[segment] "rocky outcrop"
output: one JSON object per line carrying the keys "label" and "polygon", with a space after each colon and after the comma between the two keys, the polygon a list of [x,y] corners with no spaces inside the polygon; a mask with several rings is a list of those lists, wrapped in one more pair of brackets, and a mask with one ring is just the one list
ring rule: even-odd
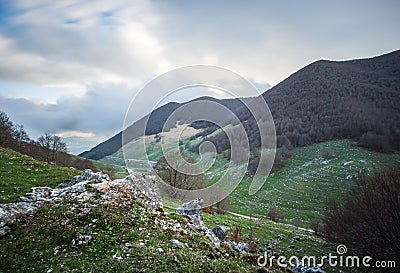
{"label": "rocky outcrop", "polygon": [[[114,203],[120,205],[128,205],[136,201],[149,210],[158,210],[162,209],[162,201],[153,176],[135,175],[129,176],[124,179],[111,181],[107,175],[100,172],[95,173],[88,169],[80,175],[76,176],[67,184],[62,184],[57,188],[53,189],[48,187],[33,187],[30,192],[21,197],[19,202],[6,204],[0,204],[0,236],[4,235],[10,230],[6,223],[14,221],[19,215],[32,212],[36,210],[45,203],[61,201],[65,199],[74,199],[83,202],[91,199],[95,203]],[[96,192],[101,194],[94,199]]]}
{"label": "rocky outcrop", "polygon": [[229,227],[223,226],[218,225],[211,229],[206,226],[203,221],[202,212],[202,199],[196,199],[183,204],[175,210],[177,214],[184,215],[190,219],[190,223],[187,223],[188,227],[194,230],[202,232],[208,237],[213,244],[218,247],[224,242],[231,246],[234,249],[241,253],[249,253],[249,248],[248,244],[242,242],[236,243],[228,239]]}
{"label": "rocky outcrop", "polygon": [[205,226],[203,220],[201,211],[203,199],[195,199],[183,204],[176,209],[176,213],[181,215],[185,215],[190,218],[190,219],[194,225],[194,229],[204,230]]}
{"label": "rocky outcrop", "polygon": [[58,185],[62,187],[65,186],[71,186],[80,182],[86,181],[95,182],[100,182],[111,181],[108,175],[101,172],[94,173],[91,169],[85,169],[81,175],[78,175],[72,178],[69,184],[66,185],[62,184]]}
{"label": "rocky outcrop", "polygon": [[93,196],[93,192],[87,191],[85,184],[90,181],[83,181],[64,188],[58,188],[54,189],[47,187],[37,187],[31,188],[31,192],[28,193],[21,197],[19,202],[12,203],[6,204],[0,204],[0,234],[6,234],[10,229],[6,225],[6,224],[15,220],[19,215],[33,212],[45,203],[48,202],[55,202],[60,201],[64,199],[73,198],[83,201],[88,199]]}
{"label": "rocky outcrop", "polygon": [[91,187],[102,194],[101,196],[102,202],[114,202],[119,201],[119,203],[134,202],[138,202],[147,209],[152,211],[157,210],[161,210],[163,207],[162,200],[157,186],[155,182],[155,176],[137,175],[132,175],[123,179],[111,181],[107,181],[100,183],[90,184]]}

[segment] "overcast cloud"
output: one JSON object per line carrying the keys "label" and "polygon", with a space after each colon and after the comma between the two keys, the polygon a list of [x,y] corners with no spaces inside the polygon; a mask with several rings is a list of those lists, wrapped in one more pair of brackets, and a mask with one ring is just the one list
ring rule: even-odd
{"label": "overcast cloud", "polygon": [[[372,1],[270,1],[114,1],[87,1],[17,0],[0,3],[0,110],[6,111],[16,123],[24,124],[31,136],[35,138],[43,132],[106,138],[121,130],[125,113],[132,98],[145,83],[157,75],[182,65],[206,63],[227,67],[250,79],[262,91],[279,82],[300,68],[318,59],[328,59],[339,60],[374,56],[398,49],[400,44],[400,2],[394,0]],[[193,97],[201,94],[193,91]],[[138,112],[138,117],[147,114]],[[189,98],[182,94],[182,100]]]}

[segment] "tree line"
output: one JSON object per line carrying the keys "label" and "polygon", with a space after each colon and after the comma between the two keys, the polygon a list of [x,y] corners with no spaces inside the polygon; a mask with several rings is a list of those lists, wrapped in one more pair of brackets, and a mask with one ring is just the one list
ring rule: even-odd
{"label": "tree line", "polygon": [[[276,86],[265,92],[262,96],[268,104],[275,123],[277,139],[278,155],[275,160],[277,164],[293,148],[305,146],[320,142],[345,138],[354,140],[357,145],[380,152],[395,152],[400,150],[400,77],[400,51],[376,58],[341,62],[321,61],[316,62],[298,71]],[[263,119],[256,120],[245,106],[234,112],[245,129],[248,137],[251,153],[257,157],[261,141],[258,125]],[[210,141],[214,143],[218,152],[230,151],[230,144],[225,132],[210,136],[206,136],[218,129],[216,125],[205,123],[198,123],[193,127],[206,129],[194,137],[205,136],[202,141]],[[193,147],[187,147],[192,151],[198,151],[199,143]]]}
{"label": "tree line", "polygon": [[48,133],[43,134],[36,140],[31,139],[25,130],[23,125],[15,124],[11,121],[8,115],[4,112],[0,110],[0,147],[9,148],[18,152],[28,155],[37,160],[67,167],[74,167],[80,169],[84,169],[89,168],[96,171],[96,169],[92,162],[89,160],[71,156],[68,152],[66,143],[62,141],[61,137]]}

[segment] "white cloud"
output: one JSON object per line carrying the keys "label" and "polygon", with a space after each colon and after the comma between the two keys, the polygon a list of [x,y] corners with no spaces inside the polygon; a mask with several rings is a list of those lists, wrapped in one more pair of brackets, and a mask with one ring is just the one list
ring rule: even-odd
{"label": "white cloud", "polygon": [[74,136],[78,137],[87,138],[92,138],[96,135],[90,132],[84,132],[73,130],[68,130],[70,131],[65,130],[61,130],[55,134],[58,136],[66,138],[67,137],[74,137]]}
{"label": "white cloud", "polygon": [[[126,109],[135,92],[155,75],[180,66],[202,63],[207,63],[227,67],[252,80],[261,92],[269,88],[268,83],[276,84],[303,66],[319,58],[344,59],[377,55],[397,48],[400,41],[398,9],[400,4],[392,2],[379,3],[366,1],[336,1],[328,4],[315,1],[288,4],[284,2],[254,1],[251,5],[242,1],[202,1],[168,2],[140,0],[129,1],[121,0],[69,0],[63,1],[41,0],[14,0],[7,5],[14,11],[4,15],[0,32],[0,82],[33,85],[32,92],[6,89],[0,89],[1,110],[6,110],[17,123],[23,123],[35,135],[45,132],[70,132],[108,136],[120,130]],[[199,91],[182,94],[181,99],[191,99],[189,95],[198,95]],[[144,110],[151,99],[144,99],[142,105]],[[146,114],[137,109],[136,118]],[[43,88],[42,92],[36,92],[37,88]]]}
{"label": "white cloud", "polygon": [[[23,1],[19,1],[16,6],[25,8],[24,12],[8,19],[10,32],[0,36],[1,59],[5,61],[0,69],[0,79],[4,81],[22,81],[34,84],[69,85],[78,85],[82,86],[99,83],[122,83],[133,86],[141,83],[152,74],[163,58],[162,46],[151,29],[157,22],[154,15],[142,1],[135,2],[135,6],[130,5],[126,7],[126,1],[115,2],[105,1],[71,1],[67,4],[56,1],[43,1],[30,5]],[[129,13],[124,10],[119,12],[119,7],[128,9]]]}
{"label": "white cloud", "polygon": [[75,96],[65,96],[58,99],[56,103],[46,104],[40,103],[36,103],[30,100],[19,98],[7,98],[0,96],[0,100],[1,110],[9,114],[12,121],[19,124],[23,124],[31,137],[36,138],[45,132],[54,133],[67,133],[78,132],[77,136],[84,134],[93,134],[100,137],[109,137],[122,129],[124,116],[130,101],[134,95],[135,91],[124,85],[107,84],[107,85],[90,86],[85,94],[79,97]]}

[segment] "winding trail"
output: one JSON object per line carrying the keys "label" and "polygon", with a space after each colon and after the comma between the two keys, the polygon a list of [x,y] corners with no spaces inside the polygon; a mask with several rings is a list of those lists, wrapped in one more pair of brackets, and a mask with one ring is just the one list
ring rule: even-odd
{"label": "winding trail", "polygon": [[[262,218],[258,218],[245,215],[229,211],[226,211],[226,213],[231,215],[243,218],[249,220],[259,220]],[[304,228],[293,225],[292,224],[284,223],[286,225],[297,229],[300,230],[315,234],[315,231],[311,229]]]}

